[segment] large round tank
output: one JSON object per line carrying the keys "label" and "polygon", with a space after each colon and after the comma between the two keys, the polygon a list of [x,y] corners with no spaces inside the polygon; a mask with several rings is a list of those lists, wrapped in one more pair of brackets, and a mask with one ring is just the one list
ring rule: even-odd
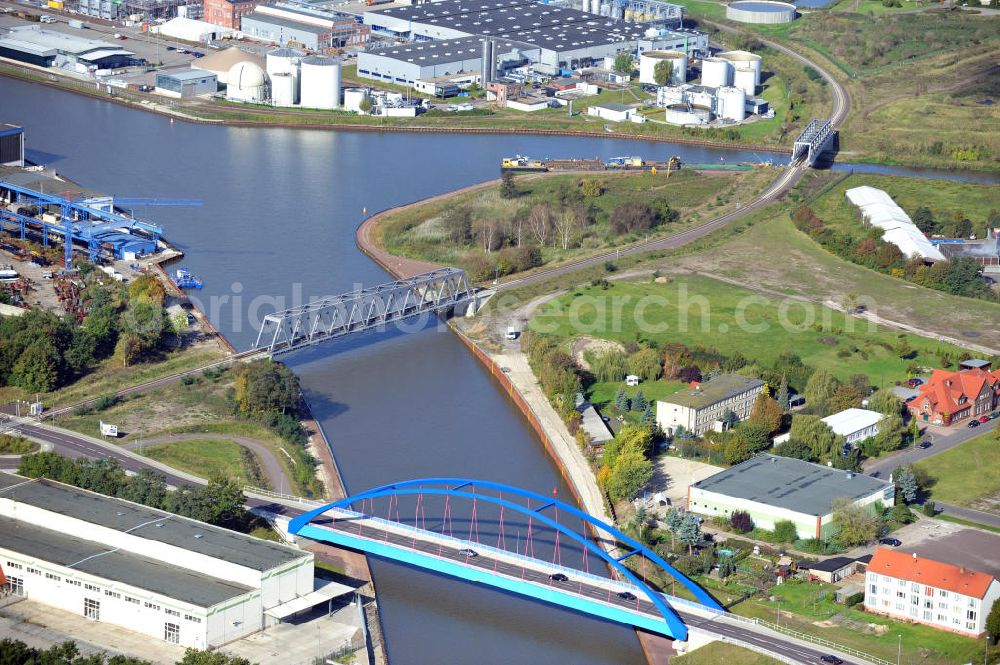
{"label": "large round tank", "polygon": [[701,81],[702,85],[712,87],[723,87],[731,85],[732,81],[733,69],[731,62],[725,59],[719,58],[705,58],[702,62],[702,68]]}
{"label": "large round tank", "polygon": [[771,24],[784,23],[794,20],[796,13],[796,8],[794,4],[769,0],[737,0],[727,5],[726,10],[726,18],[745,23]]}
{"label": "large round tank", "polygon": [[324,56],[311,56],[302,60],[300,64],[300,103],[302,107],[324,109],[335,109],[340,107],[341,64],[338,60]]}
{"label": "large round tank", "polygon": [[640,83],[649,84],[655,84],[655,68],[658,63],[665,60],[671,62],[673,66],[670,78],[666,85],[676,85],[686,82],[687,62],[687,55],[678,51],[646,51],[639,56],[639,73]]}
{"label": "large round tank", "polygon": [[266,71],[270,77],[278,73],[294,73],[298,68],[299,62],[307,55],[303,52],[292,48],[282,47],[267,52],[266,57]]}
{"label": "large round tank", "polygon": [[742,89],[735,87],[724,87],[717,90],[717,109],[716,114],[722,118],[742,122],[745,118],[746,94]]}
{"label": "large round tank", "polygon": [[359,112],[362,101],[368,98],[368,94],[367,90],[359,88],[348,88],[344,90],[344,109],[348,111]]}
{"label": "large round tank", "polygon": [[258,65],[252,62],[244,61],[233,65],[227,73],[227,98],[232,100],[255,103],[263,103],[268,97],[268,78],[264,70]]}
{"label": "large round tank", "polygon": [[684,104],[679,104],[667,107],[665,115],[665,121],[670,124],[679,125],[700,125],[705,124],[711,120],[711,111],[705,107],[689,107]]}
{"label": "large round tank", "polygon": [[272,103],[277,106],[292,106],[295,104],[296,82],[296,78],[291,72],[277,72],[271,76],[271,95]]}
{"label": "large round tank", "polygon": [[735,69],[747,68],[752,69],[755,73],[754,86],[759,85],[761,81],[761,66],[762,60],[760,56],[746,51],[729,51],[727,52],[719,53],[716,57],[730,61]]}
{"label": "large round tank", "polygon": [[733,86],[742,90],[749,97],[755,96],[756,91],[756,76],[754,70],[747,68],[743,68],[737,67],[734,71]]}

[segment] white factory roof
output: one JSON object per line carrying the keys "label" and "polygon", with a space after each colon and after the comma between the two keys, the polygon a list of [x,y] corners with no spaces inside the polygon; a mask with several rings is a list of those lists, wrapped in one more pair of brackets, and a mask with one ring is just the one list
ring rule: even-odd
{"label": "white factory roof", "polygon": [[883,230],[883,240],[895,244],[907,258],[919,257],[932,261],[944,261],[945,257],[914,224],[905,211],[883,190],[867,186],[862,186],[845,191],[847,198],[855,205],[859,207],[865,220],[873,226]]}
{"label": "white factory roof", "polygon": [[[827,424],[835,434],[846,437],[879,423],[885,417],[880,413],[869,410],[857,408],[850,408],[823,418],[822,422]],[[789,440],[790,436],[786,433],[773,439],[775,444],[781,443]]]}
{"label": "white factory roof", "polygon": [[191,42],[200,42],[205,35],[214,34],[219,37],[236,33],[238,31],[206,22],[182,17],[176,17],[157,27],[156,32],[160,34]]}
{"label": "white factory roof", "polygon": [[51,54],[52,50],[71,55],[78,55],[98,50],[107,50],[128,55],[133,55],[132,51],[125,51],[114,44],[97,40],[88,39],[53,31],[41,29],[35,26],[25,26],[12,29],[11,33],[1,41],[7,44],[17,43],[21,50],[30,50],[26,46],[30,47],[31,52],[41,54]]}

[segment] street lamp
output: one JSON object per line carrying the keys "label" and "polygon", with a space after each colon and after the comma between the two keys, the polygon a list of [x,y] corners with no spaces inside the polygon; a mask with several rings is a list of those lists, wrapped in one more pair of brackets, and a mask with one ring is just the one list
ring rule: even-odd
{"label": "street lamp", "polygon": [[898,636],[898,648],[897,661],[897,665],[901,665],[901,640],[902,638],[900,633]]}

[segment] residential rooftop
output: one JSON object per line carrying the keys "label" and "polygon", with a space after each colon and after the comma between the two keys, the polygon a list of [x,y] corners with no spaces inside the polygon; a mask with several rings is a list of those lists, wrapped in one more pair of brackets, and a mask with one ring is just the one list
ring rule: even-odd
{"label": "residential rooftop", "polygon": [[879,492],[894,492],[894,484],[870,476],[848,472],[796,459],[768,454],[761,454],[693,484],[692,487],[734,498],[752,501],[810,515],[822,516],[831,513],[834,500],[843,497],[855,501]]}
{"label": "residential rooftop", "polygon": [[954,592],[967,596],[983,598],[995,578],[991,575],[957,565],[920,557],[915,553],[911,554],[901,551],[884,548],[877,548],[867,571],[898,579],[924,584],[936,588]]}
{"label": "residential rooftop", "polygon": [[106,496],[46,479],[29,479],[0,471],[0,501],[7,499],[104,527],[128,533],[132,536],[175,546],[262,572],[302,558],[309,554],[292,547],[264,540],[120,499]]}
{"label": "residential rooftop", "polygon": [[[665,397],[659,401],[683,406],[694,409],[702,409],[727,399],[764,385],[763,381],[730,374],[721,374],[705,382],[699,384],[697,388],[687,388]],[[603,105],[608,109],[613,105]]]}
{"label": "residential rooftop", "polygon": [[200,607],[207,608],[252,591],[249,587],[169,564],[143,556],[11,518],[0,516],[0,547],[29,558],[41,560],[73,569],[85,575],[89,575],[176,599]]}

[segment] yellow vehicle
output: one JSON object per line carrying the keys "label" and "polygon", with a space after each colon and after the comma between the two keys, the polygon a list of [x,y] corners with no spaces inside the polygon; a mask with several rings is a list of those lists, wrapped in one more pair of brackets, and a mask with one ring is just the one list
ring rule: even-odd
{"label": "yellow vehicle", "polygon": [[512,158],[502,158],[501,170],[506,171],[548,171],[545,162],[528,158],[523,156],[516,156]]}

